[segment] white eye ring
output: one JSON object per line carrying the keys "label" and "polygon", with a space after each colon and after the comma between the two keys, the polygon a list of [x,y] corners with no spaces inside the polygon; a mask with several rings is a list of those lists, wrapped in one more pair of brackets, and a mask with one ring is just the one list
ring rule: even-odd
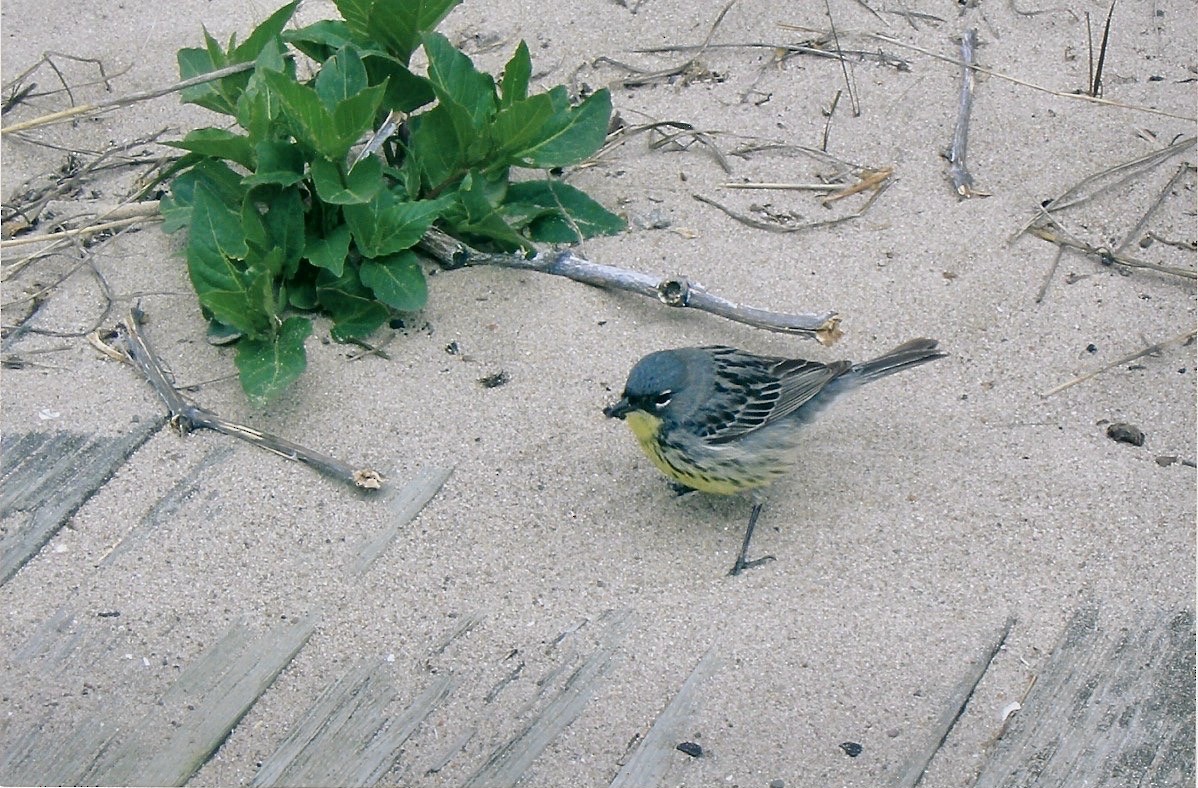
{"label": "white eye ring", "polygon": [[666,407],[672,399],[673,392],[668,390],[661,393],[654,398],[654,404],[655,408],[660,409]]}

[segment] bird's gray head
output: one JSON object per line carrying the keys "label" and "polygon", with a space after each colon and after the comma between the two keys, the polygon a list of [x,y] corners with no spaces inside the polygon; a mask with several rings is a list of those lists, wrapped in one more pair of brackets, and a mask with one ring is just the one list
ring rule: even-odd
{"label": "bird's gray head", "polygon": [[640,360],[630,372],[621,399],[615,404],[604,409],[605,416],[623,419],[629,412],[640,410],[660,417],[677,395],[686,385],[690,374],[683,352],[669,350],[651,353]]}

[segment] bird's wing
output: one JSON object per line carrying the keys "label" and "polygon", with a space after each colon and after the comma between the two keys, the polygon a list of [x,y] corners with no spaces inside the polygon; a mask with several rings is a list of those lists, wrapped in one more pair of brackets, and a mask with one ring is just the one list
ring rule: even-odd
{"label": "bird's wing", "polygon": [[828,365],[806,360],[756,356],[732,348],[713,347],[707,349],[712,353],[715,376],[714,391],[702,411],[700,421],[692,426],[710,443],[724,443],[792,414],[850,366],[846,361]]}

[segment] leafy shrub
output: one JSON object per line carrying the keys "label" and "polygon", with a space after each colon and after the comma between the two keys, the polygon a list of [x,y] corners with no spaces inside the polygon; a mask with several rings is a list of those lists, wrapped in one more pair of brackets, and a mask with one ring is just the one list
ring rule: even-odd
{"label": "leafy shrub", "polygon": [[[205,31],[205,47],[180,49],[177,62],[184,79],[243,63],[253,67],[184,90],[183,100],[233,118],[236,128],[201,127],[174,144],[185,151],[161,208],[168,233],[187,227],[186,256],[190,278],[214,333],[237,339],[236,362],[244,390],[254,401],[268,400],[294,381],[307,365],[303,343],[311,331],[310,311],[329,315],[335,340],[364,339],[397,312],[418,311],[428,299],[424,275],[412,248],[433,225],[466,242],[504,251],[530,250],[534,242],[566,243],[623,229],[623,222],[575,187],[549,178],[512,183],[511,168],[556,168],[575,165],[592,155],[604,141],[611,110],[610,93],[601,89],[574,106],[562,85],[530,96],[531,59],[522,41],[496,81],[434,29],[460,0],[336,0],[342,18],[285,31],[299,2],[281,7],[239,44],[234,36],[224,48]],[[365,136],[396,118],[407,118],[374,154],[359,147]],[[313,77],[301,81],[294,49],[315,62]],[[414,50],[423,47],[428,69],[420,75],[408,67]]]}

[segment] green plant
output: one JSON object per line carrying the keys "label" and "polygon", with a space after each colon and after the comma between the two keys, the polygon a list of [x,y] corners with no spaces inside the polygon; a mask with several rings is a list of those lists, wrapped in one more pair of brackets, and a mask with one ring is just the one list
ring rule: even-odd
{"label": "green plant", "polygon": [[[233,118],[236,128],[200,128],[172,144],[184,150],[161,208],[168,233],[187,227],[186,257],[190,277],[212,330],[236,339],[236,361],[244,391],[256,402],[274,397],[301,374],[306,364],[304,341],[311,331],[309,311],[328,314],[337,341],[366,337],[395,313],[419,310],[428,298],[425,279],[413,247],[433,225],[464,241],[504,251],[529,250],[534,242],[566,243],[622,229],[624,223],[578,189],[551,178],[512,182],[511,168],[560,168],[582,162],[603,144],[611,110],[610,94],[602,89],[573,106],[563,86],[530,96],[531,59],[522,41],[496,82],[434,29],[460,0],[335,0],[342,18],[285,31],[299,2],[288,3],[259,25],[242,44],[234,38],[224,48],[205,31],[205,47],[179,50],[180,76],[189,78],[243,62],[248,69],[186,90],[182,99]],[[354,156],[352,150],[394,112],[408,117],[400,132],[383,142],[378,155]],[[313,77],[300,81],[293,49],[315,62]],[[426,74],[409,70],[410,56],[421,46],[427,61]]]}

